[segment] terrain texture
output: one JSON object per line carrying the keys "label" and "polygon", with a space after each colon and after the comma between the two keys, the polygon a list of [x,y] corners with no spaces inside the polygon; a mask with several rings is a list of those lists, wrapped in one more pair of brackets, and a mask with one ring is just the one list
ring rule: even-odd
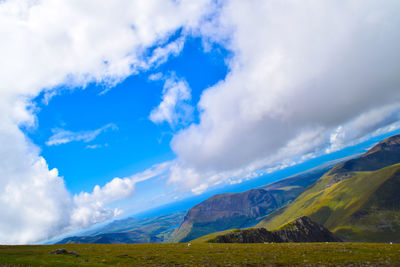
{"label": "terrain texture", "polygon": [[[0,246],[0,265],[7,266],[398,266],[400,262],[400,245],[396,244],[338,243],[290,243],[268,244],[226,244],[194,243],[190,246],[180,243],[173,244],[117,244],[111,245],[89,244],[70,244],[43,246]],[[76,252],[76,254],[49,254],[60,247],[70,252]]]}
{"label": "terrain texture", "polygon": [[348,241],[377,242],[400,242],[400,164],[398,164],[400,157],[400,136],[398,135],[384,140],[372,148],[360,158],[354,159],[338,165],[324,175],[310,188],[304,192],[294,201],[285,207],[271,214],[258,224],[257,227],[264,227],[268,229],[274,229],[300,216],[308,216],[314,221],[323,225],[341,238]]}
{"label": "terrain texture", "polygon": [[265,215],[269,214],[292,201],[326,172],[329,168],[325,167],[302,174],[284,179],[261,188],[253,189],[240,193],[235,193],[217,194],[202,202],[190,209],[186,215],[182,224],[175,231],[172,235],[169,241],[174,242],[186,242],[208,234],[229,229],[250,227],[253,226],[263,219]]}

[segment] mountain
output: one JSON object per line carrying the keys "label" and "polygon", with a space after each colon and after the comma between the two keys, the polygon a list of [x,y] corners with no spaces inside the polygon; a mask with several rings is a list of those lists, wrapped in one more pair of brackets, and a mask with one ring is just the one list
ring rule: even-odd
{"label": "mountain", "polygon": [[314,221],[323,225],[342,239],[350,241],[381,242],[389,241],[400,242],[400,134],[386,139],[379,143],[359,158],[350,160],[334,167],[323,176],[310,188],[303,193],[294,201],[282,209],[271,214],[258,224],[257,227],[264,227],[268,229],[274,229],[300,216],[308,216]]}
{"label": "mountain", "polygon": [[186,211],[181,211],[175,213],[142,219],[134,218],[129,218],[121,220],[116,220],[102,228],[97,230],[85,233],[83,236],[75,236],[66,238],[57,243],[59,244],[70,243],[101,243],[106,244],[129,243],[158,243],[165,242],[169,237],[177,226],[182,222]]}
{"label": "mountain", "polygon": [[253,226],[257,223],[266,215],[285,205],[293,200],[327,171],[329,167],[325,167],[284,179],[261,188],[254,189],[239,193],[228,193],[215,195],[202,202],[190,209],[186,215],[182,224],[175,231],[172,235],[169,241],[174,242],[186,242],[207,234],[228,229],[249,227]]}
{"label": "mountain", "polygon": [[298,218],[274,231],[269,231],[264,228],[254,228],[239,230],[238,229],[227,231],[224,233],[217,233],[209,235],[194,241],[195,242],[224,243],[260,243],[271,242],[276,243],[299,242],[341,242],[342,240],[336,236],[323,226],[312,221],[309,217],[304,216],[299,218]]}
{"label": "mountain", "polygon": [[384,140],[380,142],[365,153],[361,157],[349,160],[336,166],[329,171],[328,175],[338,174],[342,173],[362,171],[372,171],[376,170],[395,164],[400,163],[400,135],[395,135]]}

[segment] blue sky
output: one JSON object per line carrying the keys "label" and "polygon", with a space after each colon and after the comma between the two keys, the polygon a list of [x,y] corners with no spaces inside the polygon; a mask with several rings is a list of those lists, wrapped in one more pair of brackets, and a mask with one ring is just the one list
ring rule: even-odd
{"label": "blue sky", "polygon": [[[127,78],[104,94],[100,95],[107,87],[102,84],[90,84],[84,88],[60,88],[62,94],[53,97],[48,103],[44,102],[44,93],[36,98],[38,127],[32,131],[28,132],[29,137],[41,147],[41,154],[47,161],[50,168],[57,168],[64,178],[69,189],[73,193],[78,193],[82,191],[90,191],[97,184],[105,184],[113,177],[124,177],[148,168],[154,164],[175,159],[169,144],[173,135],[181,126],[171,128],[167,123],[155,124],[149,120],[150,111],[159,104],[163,85],[163,81],[153,81],[148,79],[152,74],[163,73],[167,75],[173,73],[178,77],[183,77],[190,86],[192,96],[191,104],[195,105],[198,101],[203,90],[224,79],[227,72],[227,67],[225,61],[229,56],[229,52],[221,46],[215,45],[212,50],[205,52],[200,38],[188,38],[181,53],[160,66]],[[105,131],[89,142],[80,141],[50,146],[45,144],[53,134],[52,130],[58,128],[66,129],[73,132],[90,131],[100,128],[108,124],[114,124],[117,128]],[[198,112],[194,112],[193,122],[198,120]],[[91,148],[94,144],[99,147]]]}
{"label": "blue sky", "polygon": [[218,192],[236,192],[264,184],[327,162],[363,152],[374,143],[400,130],[400,39],[396,31],[400,26],[400,1],[352,0],[339,4],[335,1],[311,1],[299,3],[294,1],[190,0],[108,1],[15,1],[0,1],[0,34],[6,38],[0,44],[0,174],[0,243],[21,244],[38,242],[76,231],[80,231],[108,221],[176,201],[182,207]]}

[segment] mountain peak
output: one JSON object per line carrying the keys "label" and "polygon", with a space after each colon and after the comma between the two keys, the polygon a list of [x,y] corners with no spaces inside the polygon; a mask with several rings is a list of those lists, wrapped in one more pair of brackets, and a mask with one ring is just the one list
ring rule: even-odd
{"label": "mountain peak", "polygon": [[330,170],[327,174],[329,175],[340,174],[348,172],[367,171],[374,171],[400,162],[400,135],[396,135],[385,139],[374,146],[361,156],[361,157],[349,160],[336,166]]}
{"label": "mountain peak", "polygon": [[362,157],[364,157],[380,151],[400,151],[400,134],[398,135],[392,136],[385,139],[380,142],[367,151]]}

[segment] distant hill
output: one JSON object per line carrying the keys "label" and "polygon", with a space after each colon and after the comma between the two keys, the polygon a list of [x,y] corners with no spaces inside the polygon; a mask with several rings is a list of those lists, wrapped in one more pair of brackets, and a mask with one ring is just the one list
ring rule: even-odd
{"label": "distant hill", "polygon": [[314,221],[323,225],[343,239],[353,241],[383,242],[388,241],[400,242],[400,134],[382,141],[359,158],[350,160],[334,167],[322,177],[310,188],[303,193],[294,201],[286,207],[269,215],[256,226],[269,229],[274,229],[300,216],[308,216]]}
{"label": "distant hill", "polygon": [[336,236],[323,226],[312,221],[310,218],[303,216],[273,231],[269,231],[264,228],[252,228],[240,230],[238,229],[230,230],[220,233],[216,233],[208,235],[193,241],[194,242],[223,243],[263,243],[267,242],[270,243],[305,242],[341,242],[342,240]]}
{"label": "distant hill", "polygon": [[59,244],[70,243],[99,243],[106,244],[129,243],[159,243],[164,242],[169,238],[175,227],[179,226],[183,219],[187,211],[181,211],[175,213],[143,219],[133,218],[129,218],[121,220],[117,220],[97,230],[89,232],[82,236],[75,236],[66,238],[57,243]]}
{"label": "distant hill", "polygon": [[171,236],[170,242],[186,242],[208,234],[228,229],[250,227],[258,223],[265,215],[269,214],[293,200],[327,171],[328,167],[319,169],[284,179],[261,188],[253,189],[240,193],[233,193],[217,194],[202,202],[190,209],[186,215],[182,224],[175,231]]}

